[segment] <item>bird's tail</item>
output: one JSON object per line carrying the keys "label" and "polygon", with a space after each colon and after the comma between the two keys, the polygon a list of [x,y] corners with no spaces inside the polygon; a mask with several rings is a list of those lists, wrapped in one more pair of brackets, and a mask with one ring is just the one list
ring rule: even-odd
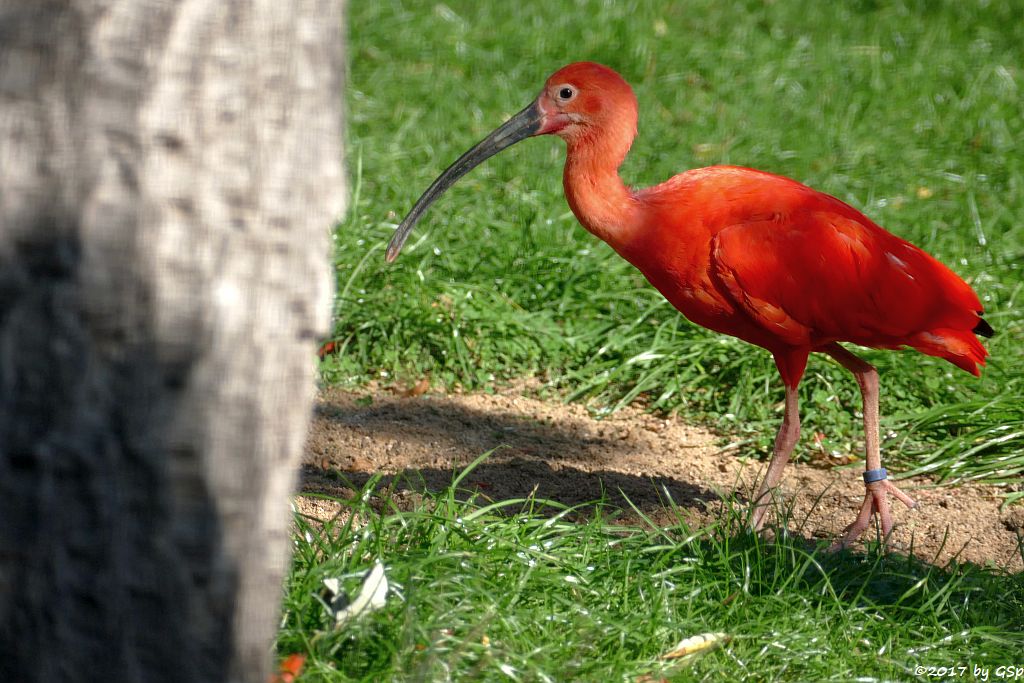
{"label": "bird's tail", "polygon": [[[962,369],[976,376],[980,376],[980,367],[985,366],[985,359],[988,353],[977,337],[974,331],[945,328],[940,328],[919,333],[910,339],[910,346],[926,354],[942,358]],[[992,329],[986,326],[988,331]]]}

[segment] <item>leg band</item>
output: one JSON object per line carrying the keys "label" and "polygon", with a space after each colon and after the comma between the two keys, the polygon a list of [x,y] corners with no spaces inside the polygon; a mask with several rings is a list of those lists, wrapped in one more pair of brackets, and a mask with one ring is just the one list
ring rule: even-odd
{"label": "leg band", "polygon": [[867,484],[873,483],[887,479],[887,472],[885,468],[877,468],[879,469],[866,470],[863,474],[863,479],[866,485]]}

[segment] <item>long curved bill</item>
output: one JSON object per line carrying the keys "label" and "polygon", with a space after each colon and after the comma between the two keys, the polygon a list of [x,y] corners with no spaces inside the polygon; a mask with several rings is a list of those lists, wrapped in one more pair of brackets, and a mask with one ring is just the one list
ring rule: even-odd
{"label": "long curved bill", "polygon": [[441,173],[421,196],[394,233],[389,243],[386,253],[386,260],[390,262],[394,261],[416,224],[432,203],[464,175],[490,157],[518,142],[539,132],[541,128],[543,115],[536,101],[515,115],[460,157],[450,166]]}

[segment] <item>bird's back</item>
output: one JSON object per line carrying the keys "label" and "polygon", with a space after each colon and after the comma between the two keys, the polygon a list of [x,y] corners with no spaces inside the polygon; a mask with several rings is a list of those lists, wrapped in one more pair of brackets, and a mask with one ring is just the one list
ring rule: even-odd
{"label": "bird's back", "polygon": [[942,357],[975,374],[986,353],[972,332],[979,324],[982,307],[975,292],[950,269],[919,248],[885,230],[851,206],[790,179],[742,167],[716,166],[685,173],[635,194],[647,212],[646,236],[628,256],[685,315],[701,324],[767,347],[820,347],[835,341],[847,341],[890,349],[906,345]]}

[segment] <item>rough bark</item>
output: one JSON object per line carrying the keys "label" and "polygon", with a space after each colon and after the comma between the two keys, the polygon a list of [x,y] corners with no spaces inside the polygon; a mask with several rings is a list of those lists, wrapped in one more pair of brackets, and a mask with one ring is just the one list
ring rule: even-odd
{"label": "rough bark", "polygon": [[288,553],[289,497],[313,399],[314,343],[329,323],[328,230],[344,208],[342,161],[342,0],[0,0],[0,681],[265,681]]}

